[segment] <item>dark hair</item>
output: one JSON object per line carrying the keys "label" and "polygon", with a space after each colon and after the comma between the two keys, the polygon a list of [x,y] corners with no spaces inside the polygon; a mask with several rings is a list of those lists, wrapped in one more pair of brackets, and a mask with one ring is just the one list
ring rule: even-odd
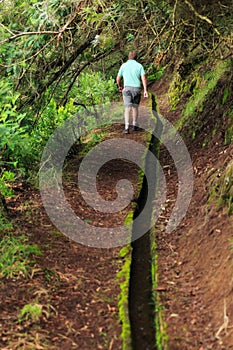
{"label": "dark hair", "polygon": [[128,58],[128,59],[132,60],[135,59],[136,61],[137,57],[137,52],[135,51],[131,51],[130,53],[129,51]]}

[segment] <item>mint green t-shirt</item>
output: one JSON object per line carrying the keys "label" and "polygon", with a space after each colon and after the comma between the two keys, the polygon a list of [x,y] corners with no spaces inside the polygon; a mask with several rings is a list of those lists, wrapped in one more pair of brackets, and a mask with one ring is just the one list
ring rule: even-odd
{"label": "mint green t-shirt", "polygon": [[124,88],[125,86],[136,87],[140,87],[141,85],[141,75],[144,75],[145,73],[143,66],[135,60],[128,60],[128,61],[122,64],[119,70],[118,75],[118,76],[123,77],[124,81]]}

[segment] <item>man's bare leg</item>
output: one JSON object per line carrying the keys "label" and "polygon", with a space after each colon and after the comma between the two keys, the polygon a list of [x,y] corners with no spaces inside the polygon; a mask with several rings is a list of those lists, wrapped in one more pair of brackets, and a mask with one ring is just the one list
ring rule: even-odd
{"label": "man's bare leg", "polygon": [[125,107],[125,130],[129,130],[129,125],[130,115],[131,107]]}
{"label": "man's bare leg", "polygon": [[136,130],[138,126],[138,116],[139,112],[138,111],[138,107],[133,107],[132,116],[133,114],[133,124],[134,130]]}

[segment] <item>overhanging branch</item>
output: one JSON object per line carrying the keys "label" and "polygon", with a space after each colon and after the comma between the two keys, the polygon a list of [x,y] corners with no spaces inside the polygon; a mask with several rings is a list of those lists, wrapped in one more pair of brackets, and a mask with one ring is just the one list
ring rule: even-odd
{"label": "overhanging branch", "polygon": [[202,20],[206,22],[211,26],[218,36],[221,36],[221,34],[218,29],[214,26],[213,22],[206,16],[204,16],[197,12],[197,11],[194,7],[190,2],[189,0],[184,0],[184,1],[194,13],[195,15],[196,16]]}

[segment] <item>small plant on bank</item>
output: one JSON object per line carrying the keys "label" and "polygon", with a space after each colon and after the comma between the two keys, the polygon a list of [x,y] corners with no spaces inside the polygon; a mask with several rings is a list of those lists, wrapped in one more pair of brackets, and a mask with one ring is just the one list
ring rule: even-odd
{"label": "small plant on bank", "polygon": [[52,314],[57,314],[56,310],[55,309],[52,305],[48,304],[47,305],[40,303],[36,300],[34,300],[34,301],[23,306],[19,313],[18,320],[19,323],[26,321],[33,323],[38,322],[41,318],[46,319],[48,319],[51,315]]}
{"label": "small plant on bank", "polygon": [[40,256],[41,254],[39,248],[36,244],[30,245],[27,241],[26,237],[23,235],[16,237],[11,234],[7,235],[8,236],[3,237],[0,243],[0,278],[11,278],[28,277],[32,269],[33,262],[31,259],[31,255]]}
{"label": "small plant on bank", "polygon": [[41,318],[43,311],[43,305],[35,303],[33,304],[27,304],[21,309],[19,317],[19,322],[21,322],[27,320],[31,320],[32,322],[36,322]]}

